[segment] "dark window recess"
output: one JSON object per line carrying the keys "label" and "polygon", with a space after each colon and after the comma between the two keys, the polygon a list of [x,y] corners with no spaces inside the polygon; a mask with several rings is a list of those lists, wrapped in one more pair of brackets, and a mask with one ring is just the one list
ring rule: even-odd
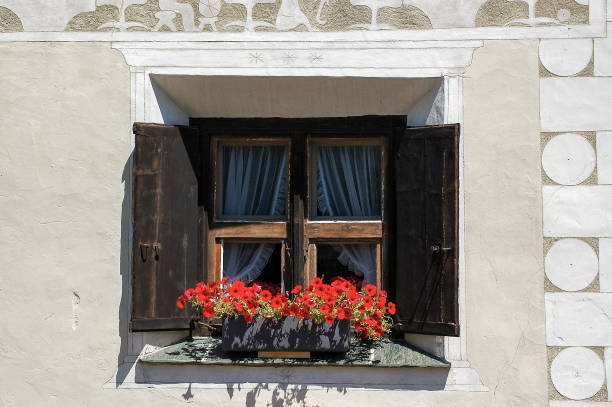
{"label": "dark window recess", "polygon": [[395,222],[396,262],[393,275],[394,297],[397,304],[398,328],[405,332],[459,336],[458,300],[458,168],[459,125],[447,125],[412,128],[407,129],[399,141],[395,156],[395,201],[396,207]]}
{"label": "dark window recess", "polygon": [[[276,286],[275,290],[279,291],[282,281],[282,271],[281,248],[281,244],[266,244],[272,251],[264,267],[259,275],[254,280],[247,277],[240,279],[245,282],[257,282],[264,286],[269,285]],[[228,276],[232,274],[231,270],[227,270],[228,265],[237,265],[231,259],[228,259],[228,255],[232,255],[241,256],[236,253],[236,249],[247,252],[247,256],[242,263],[237,266],[241,269],[248,269],[248,262],[253,259],[248,257],[248,253],[255,253],[259,250],[266,250],[268,247],[261,247],[260,243],[234,244],[230,242],[225,242],[223,246],[223,255],[224,275]]]}
{"label": "dark window recess", "polygon": [[349,268],[338,261],[339,252],[333,245],[321,244],[317,246],[317,276],[323,278],[324,282],[329,284],[335,277],[342,277],[347,278],[356,276],[348,269]]}

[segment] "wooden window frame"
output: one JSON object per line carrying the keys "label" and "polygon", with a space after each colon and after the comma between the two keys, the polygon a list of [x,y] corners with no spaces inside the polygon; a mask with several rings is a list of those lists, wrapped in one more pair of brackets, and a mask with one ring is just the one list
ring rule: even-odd
{"label": "wooden window frame", "polygon": [[[284,261],[283,280],[291,284],[308,284],[313,277],[309,261],[317,250],[306,237],[306,227],[313,238],[313,242],[326,243],[338,241],[338,233],[342,233],[345,238],[339,239],[345,242],[374,243],[378,245],[378,256],[377,285],[383,289],[389,289],[391,262],[393,258],[393,233],[392,224],[394,200],[392,187],[393,161],[389,156],[396,140],[406,127],[406,116],[354,116],[348,117],[291,118],[190,118],[190,125],[198,128],[201,136],[211,144],[207,147],[203,144],[202,153],[210,159],[209,168],[203,168],[209,175],[203,174],[211,186],[210,190],[203,193],[208,220],[203,227],[206,245],[204,257],[207,261],[206,276],[209,281],[221,279],[218,257],[222,254],[219,245],[221,239],[246,239],[250,241],[276,240],[284,242],[283,257]],[[329,141],[333,139],[370,142],[377,139],[385,141],[381,192],[382,196],[381,220],[361,220],[357,226],[343,220],[317,219],[307,223],[309,216],[309,193],[307,184],[309,159],[296,160],[294,156],[308,155],[308,138]],[[287,222],[253,221],[261,229],[254,231],[248,222],[218,220],[215,215],[216,203],[214,187],[217,178],[212,169],[218,153],[213,152],[215,138],[229,141],[277,139],[287,140],[290,146],[289,152],[287,188],[289,195],[287,203],[289,207]],[[357,236],[357,240],[346,239],[348,233]]]}
{"label": "wooden window frame", "polygon": [[[376,244],[376,280],[374,284],[380,288],[382,284],[383,256],[383,228],[385,217],[385,190],[387,171],[389,137],[382,136],[376,137],[357,137],[349,133],[340,135],[322,136],[308,135],[306,144],[307,190],[304,238],[306,247],[305,282],[307,283],[317,276],[317,245],[335,243]],[[317,199],[317,186],[316,149],[320,146],[353,146],[355,145],[380,146],[381,150],[381,212],[380,216],[369,217],[321,216],[317,215],[318,204]]]}
{"label": "wooden window frame", "polygon": [[[216,135],[211,138],[211,157],[212,183],[211,200],[213,228],[209,228],[207,239],[208,247],[215,247],[207,253],[209,276],[215,281],[222,279],[222,258],[223,242],[273,243],[281,245],[281,289],[286,281],[286,266],[287,230],[290,219],[289,190],[291,169],[291,139],[287,137],[254,136],[242,137]],[[222,147],[229,145],[268,146],[286,146],[286,164],[285,168],[286,184],[286,216],[246,216],[242,217],[222,215],[220,209],[223,197],[222,184],[223,164],[221,156]]]}

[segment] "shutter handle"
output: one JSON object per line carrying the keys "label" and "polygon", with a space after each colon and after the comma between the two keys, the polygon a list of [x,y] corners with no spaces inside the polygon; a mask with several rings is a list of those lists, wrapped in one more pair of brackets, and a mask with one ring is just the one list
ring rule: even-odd
{"label": "shutter handle", "polygon": [[142,244],[141,242],[140,247],[140,256],[143,263],[145,263],[147,260],[149,245],[147,244]]}
{"label": "shutter handle", "polygon": [[154,258],[157,262],[159,259],[159,245],[154,245],[154,250],[155,256],[154,254]]}

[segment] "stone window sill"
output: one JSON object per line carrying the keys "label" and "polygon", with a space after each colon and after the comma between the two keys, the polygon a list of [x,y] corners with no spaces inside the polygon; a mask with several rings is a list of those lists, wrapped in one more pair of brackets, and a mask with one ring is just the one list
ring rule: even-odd
{"label": "stone window sill", "polygon": [[443,359],[434,356],[400,341],[382,340],[371,345],[352,338],[350,350],[344,354],[313,353],[310,359],[276,359],[258,358],[255,353],[232,353],[224,352],[221,347],[221,339],[214,337],[197,337],[190,341],[183,341],[139,357],[141,362],[155,364],[185,364],[208,365],[274,366],[331,366],[380,367],[389,368],[398,367],[450,368],[450,363]]}

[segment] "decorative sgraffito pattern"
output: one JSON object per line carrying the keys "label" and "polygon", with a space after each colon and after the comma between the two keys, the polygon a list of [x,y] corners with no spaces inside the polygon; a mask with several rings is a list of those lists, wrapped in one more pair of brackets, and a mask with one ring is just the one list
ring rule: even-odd
{"label": "decorative sgraffito pattern", "polygon": [[182,2],[171,0],[99,0],[95,11],[77,14],[67,25],[66,31],[138,31],[142,30],[161,31],[214,31],[229,32],[252,31],[326,31],[416,29],[430,29],[432,25],[425,13],[416,7],[403,4],[403,0],[325,0],[186,0]]}
{"label": "decorative sgraffito pattern", "polygon": [[0,0],[0,32],[35,31],[129,32],[134,31],[234,32],[273,31],[318,31],[337,32],[363,30],[421,30],[435,28],[463,28],[492,26],[510,27],[574,25],[589,24],[588,0],[86,0],[66,0],[62,7],[34,0]]}
{"label": "decorative sgraffito pattern", "polygon": [[578,2],[571,0],[488,0],[480,9],[476,17],[476,26],[528,26],[551,25],[584,24],[588,23],[588,4],[581,0]]}
{"label": "decorative sgraffito pattern", "polygon": [[17,15],[9,9],[5,7],[0,7],[0,32],[16,32],[23,31],[23,26],[21,21]]}

